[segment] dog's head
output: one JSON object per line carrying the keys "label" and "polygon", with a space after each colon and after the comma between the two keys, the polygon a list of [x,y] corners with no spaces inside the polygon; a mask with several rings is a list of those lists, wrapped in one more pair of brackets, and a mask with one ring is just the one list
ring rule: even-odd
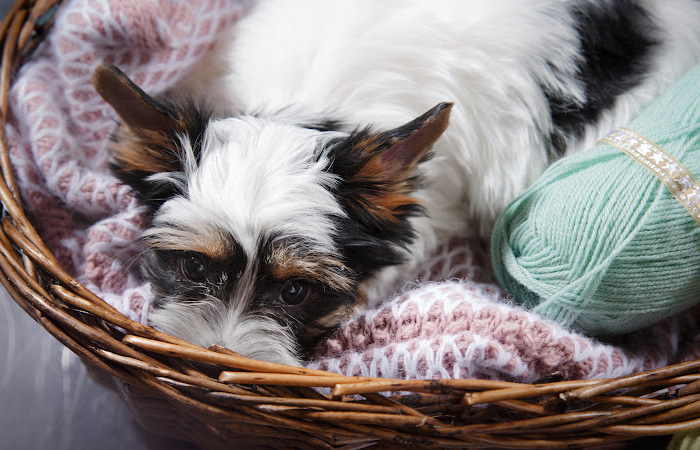
{"label": "dog's head", "polygon": [[431,147],[447,126],[451,104],[441,103],[413,121],[390,131],[375,132],[368,128],[346,133],[250,116],[215,118],[190,104],[177,105],[149,97],[116,68],[101,66],[95,72],[94,85],[123,121],[112,143],[114,173],[132,188],[152,215],[152,224],[144,233],[143,275],[153,284],[157,299],[153,321],[160,329],[201,345],[220,344],[254,358],[294,364],[324,335],[346,318],[363,299],[362,284],[383,268],[401,263],[407,246],[415,237],[409,218],[422,214],[422,208],[412,194],[417,186],[416,166],[427,157]]}

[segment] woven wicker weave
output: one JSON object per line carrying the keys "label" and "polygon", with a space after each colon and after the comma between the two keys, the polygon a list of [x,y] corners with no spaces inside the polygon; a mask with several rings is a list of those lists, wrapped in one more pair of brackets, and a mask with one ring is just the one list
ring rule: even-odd
{"label": "woven wicker weave", "polygon": [[[2,65],[0,76],[0,165],[0,199],[6,211],[0,229],[0,281],[15,301],[34,319],[96,371],[117,380],[140,422],[148,429],[195,442],[205,448],[227,448],[251,445],[272,447],[327,448],[402,447],[442,447],[555,448],[584,447],[629,440],[643,436],[662,435],[700,427],[700,360],[613,380],[580,380],[534,385],[482,380],[399,380],[346,377],[331,373],[251,360],[221,348],[203,349],[128,319],[84,287],[61,268],[24,213],[14,179],[4,128],[8,112],[8,93],[13,73],[44,37],[60,0],[26,0],[17,2],[1,25]],[[328,396],[319,393],[314,387],[330,387]]]}

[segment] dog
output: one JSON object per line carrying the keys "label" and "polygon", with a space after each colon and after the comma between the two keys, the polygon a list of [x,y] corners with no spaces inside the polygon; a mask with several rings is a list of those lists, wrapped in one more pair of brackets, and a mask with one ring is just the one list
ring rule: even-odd
{"label": "dog", "polygon": [[133,189],[153,220],[143,235],[142,273],[152,284],[157,300],[151,323],[162,330],[204,346],[219,344],[256,359],[299,365],[318,342],[359,309],[380,302],[398,280],[450,235],[471,234],[485,237],[499,212],[555,159],[588,147],[615,127],[626,123],[647,103],[700,60],[700,0],[462,0],[310,1],[268,0],[254,5],[248,15],[224,34],[212,52],[166,96],[150,97],[115,67],[99,66],[94,75],[94,86],[122,120],[111,147],[114,173]]}

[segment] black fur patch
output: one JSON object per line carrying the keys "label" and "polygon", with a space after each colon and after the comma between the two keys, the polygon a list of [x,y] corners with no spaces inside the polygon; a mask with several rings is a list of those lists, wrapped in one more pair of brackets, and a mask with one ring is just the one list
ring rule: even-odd
{"label": "black fur patch", "polygon": [[[349,137],[335,140],[329,143],[327,152],[332,162],[328,169],[329,172],[338,175],[341,180],[332,192],[347,213],[347,217],[333,217],[337,230],[335,238],[336,244],[342,253],[346,263],[356,274],[360,282],[381,268],[402,263],[403,259],[401,249],[409,245],[415,239],[415,233],[408,219],[425,213],[423,208],[417,204],[408,204],[401,208],[396,216],[398,221],[384,220],[380,217],[371,213],[365,199],[369,196],[382,194],[391,188],[390,184],[374,180],[356,179],[355,176],[373,154],[362,153],[356,150],[357,145],[372,134],[369,128],[354,131]],[[377,147],[378,152],[391,145],[392,141],[387,138],[386,142]],[[419,178],[415,177],[409,180],[414,190],[419,186]]]}
{"label": "black fur patch", "polygon": [[131,187],[136,194],[137,198],[141,204],[147,206],[149,211],[153,213],[166,201],[179,193],[178,188],[171,183],[154,183],[145,179],[152,174],[144,171],[134,170],[126,170],[116,163],[110,163],[110,168],[117,178],[123,183]]}
{"label": "black fur patch", "polygon": [[342,122],[334,119],[325,119],[318,122],[307,124],[300,124],[301,127],[309,129],[323,132],[332,131],[338,131],[342,130],[343,126]]}
{"label": "black fur patch", "polygon": [[583,84],[585,95],[585,103],[580,103],[560,92],[546,92],[552,115],[555,128],[551,137],[553,153],[561,155],[565,150],[566,138],[581,136],[587,124],[595,123],[603,112],[610,108],[619,96],[638,86],[648,73],[651,55],[658,43],[658,29],[655,22],[639,0],[609,0],[605,1],[585,1],[571,2],[570,10],[580,37],[582,59],[579,63],[578,75]]}
{"label": "black fur patch", "polygon": [[[150,142],[146,140],[140,141],[145,145],[166,155],[173,163],[178,172],[183,170],[182,151],[180,147],[180,136],[184,135],[188,138],[197,163],[201,161],[202,143],[207,125],[211,117],[211,113],[196,106],[193,102],[173,103],[159,100],[159,107],[173,117],[177,117],[182,126],[169,130],[163,142]],[[110,168],[117,178],[125,184],[129,185],[135,192],[140,202],[148,207],[153,212],[159,208],[165,201],[180,193],[177,187],[173,183],[154,182],[146,179],[154,173],[146,171],[129,169],[114,161],[110,164]],[[113,143],[125,137],[120,137],[122,129],[112,136]],[[130,136],[125,139],[132,139]]]}

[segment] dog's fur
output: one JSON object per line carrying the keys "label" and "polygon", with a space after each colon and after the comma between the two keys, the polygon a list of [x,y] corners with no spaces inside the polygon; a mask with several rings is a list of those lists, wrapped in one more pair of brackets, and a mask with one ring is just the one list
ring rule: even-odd
{"label": "dog's fur", "polygon": [[114,106],[124,122],[114,143],[114,172],[132,186],[153,215],[153,224],[145,233],[144,272],[159,296],[153,323],[164,330],[202,345],[221,344],[254,358],[296,364],[317,341],[361,305],[379,301],[402,271],[420,261],[447,235],[474,232],[486,235],[497,214],[557,157],[589,146],[609,130],[630,120],[640,109],[700,59],[700,2],[696,0],[402,0],[307,1],[269,0],[260,3],[173,92],[186,93],[197,102],[171,103],[150,99],[115,69],[100,68],[95,78],[98,90]]}

